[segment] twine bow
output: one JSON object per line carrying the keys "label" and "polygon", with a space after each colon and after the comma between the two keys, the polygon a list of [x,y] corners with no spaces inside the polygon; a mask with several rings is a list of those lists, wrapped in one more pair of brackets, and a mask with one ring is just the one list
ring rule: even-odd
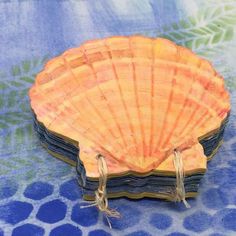
{"label": "twine bow", "polygon": [[107,177],[108,170],[105,159],[104,158],[101,154],[98,154],[97,157],[98,162],[99,180],[99,185],[97,191],[95,191],[95,201],[91,204],[86,206],[82,206],[81,208],[85,208],[95,206],[97,206],[98,209],[105,214],[106,218],[110,228],[112,228],[111,225],[109,218],[110,217],[118,218],[120,217],[120,213],[114,209],[110,209],[108,206],[108,202],[106,189]]}
{"label": "twine bow", "polygon": [[176,148],[174,151],[174,156],[173,161],[176,172],[176,187],[174,200],[180,202],[182,200],[186,208],[190,208],[190,206],[186,200],[185,197],[184,177],[184,172],[183,161],[179,151]]}

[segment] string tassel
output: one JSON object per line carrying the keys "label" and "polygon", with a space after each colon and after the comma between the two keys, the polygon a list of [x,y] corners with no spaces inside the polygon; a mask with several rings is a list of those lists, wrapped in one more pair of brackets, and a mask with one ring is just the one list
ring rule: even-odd
{"label": "string tassel", "polygon": [[176,170],[176,188],[175,197],[175,201],[179,201],[177,202],[183,201],[184,204],[186,208],[190,208],[191,207],[188,203],[185,198],[185,194],[184,179],[184,170],[182,158],[179,151],[175,149],[174,152],[174,156],[173,160],[174,166]]}
{"label": "string tassel", "polygon": [[104,157],[100,154],[98,154],[97,157],[98,162],[99,180],[99,185],[97,191],[95,191],[95,200],[92,204],[84,206],[81,206],[81,208],[85,208],[95,206],[103,213],[105,214],[106,218],[110,228],[112,228],[109,218],[109,217],[120,218],[120,213],[114,209],[110,209],[108,206],[108,202],[106,189],[107,177],[108,170]]}

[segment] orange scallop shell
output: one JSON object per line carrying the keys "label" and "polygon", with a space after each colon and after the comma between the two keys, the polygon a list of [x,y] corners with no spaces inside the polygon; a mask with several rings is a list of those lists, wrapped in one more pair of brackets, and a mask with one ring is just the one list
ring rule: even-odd
{"label": "orange scallop shell", "polygon": [[201,168],[205,168],[205,159],[202,148],[198,142],[198,138],[219,128],[222,121],[230,110],[229,96],[224,86],[223,78],[219,76],[209,62],[199,57],[189,50],[162,38],[153,39],[140,36],[133,36],[129,37],[115,37],[87,42],[78,48],[68,50],[60,56],[49,61],[42,72],[37,75],[35,83],[30,90],[31,106],[39,121],[43,123],[47,129],[69,140],[73,140],[79,143],[80,151],[80,158],[89,176],[97,176],[96,155],[99,153],[106,157],[110,174],[128,171],[143,173],[158,169],[164,171],[173,170],[173,164],[171,160],[174,149],[179,149],[182,153],[186,170]]}

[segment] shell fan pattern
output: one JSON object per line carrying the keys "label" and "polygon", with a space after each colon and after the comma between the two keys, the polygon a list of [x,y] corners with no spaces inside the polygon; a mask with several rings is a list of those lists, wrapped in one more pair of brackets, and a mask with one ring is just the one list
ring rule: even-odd
{"label": "shell fan pattern", "polygon": [[76,166],[79,180],[85,199],[92,200],[99,185],[101,174],[99,166],[98,155],[105,161],[107,182],[106,187],[107,196],[111,198],[125,196],[131,198],[154,197],[172,200],[179,179],[182,178],[184,190],[188,198],[196,195],[199,183],[206,169],[207,161],[215,154],[222,142],[224,129],[228,120],[230,109],[229,95],[224,86],[224,79],[219,75],[208,61],[199,57],[188,49],[177,45],[167,39],[138,36],[123,37],[118,36],[109,38],[89,41],[79,47],[68,50],[61,55],[49,61],[37,76],[34,84],[31,88],[29,94],[34,117],[35,128],[43,145],[55,156],[71,164]]}

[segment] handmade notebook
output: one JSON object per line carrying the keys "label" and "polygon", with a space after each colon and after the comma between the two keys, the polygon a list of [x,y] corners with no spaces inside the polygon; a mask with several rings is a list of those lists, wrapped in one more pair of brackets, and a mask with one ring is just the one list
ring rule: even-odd
{"label": "handmade notebook", "polygon": [[167,39],[138,36],[123,37],[119,36],[99,40],[89,41],[77,48],[71,49],[48,62],[43,70],[38,74],[29,94],[34,115],[35,127],[41,141],[48,151],[57,157],[71,164],[76,166],[79,183],[83,190],[84,198],[88,200],[111,197],[120,197],[125,196],[131,198],[153,197],[172,200],[185,201],[185,197],[192,197],[196,195],[200,180],[206,170],[207,160],[213,156],[222,142],[223,133],[229,116],[230,108],[229,95],[225,88],[223,78],[217,73],[209,62],[199,57],[188,49],[177,45]]}

